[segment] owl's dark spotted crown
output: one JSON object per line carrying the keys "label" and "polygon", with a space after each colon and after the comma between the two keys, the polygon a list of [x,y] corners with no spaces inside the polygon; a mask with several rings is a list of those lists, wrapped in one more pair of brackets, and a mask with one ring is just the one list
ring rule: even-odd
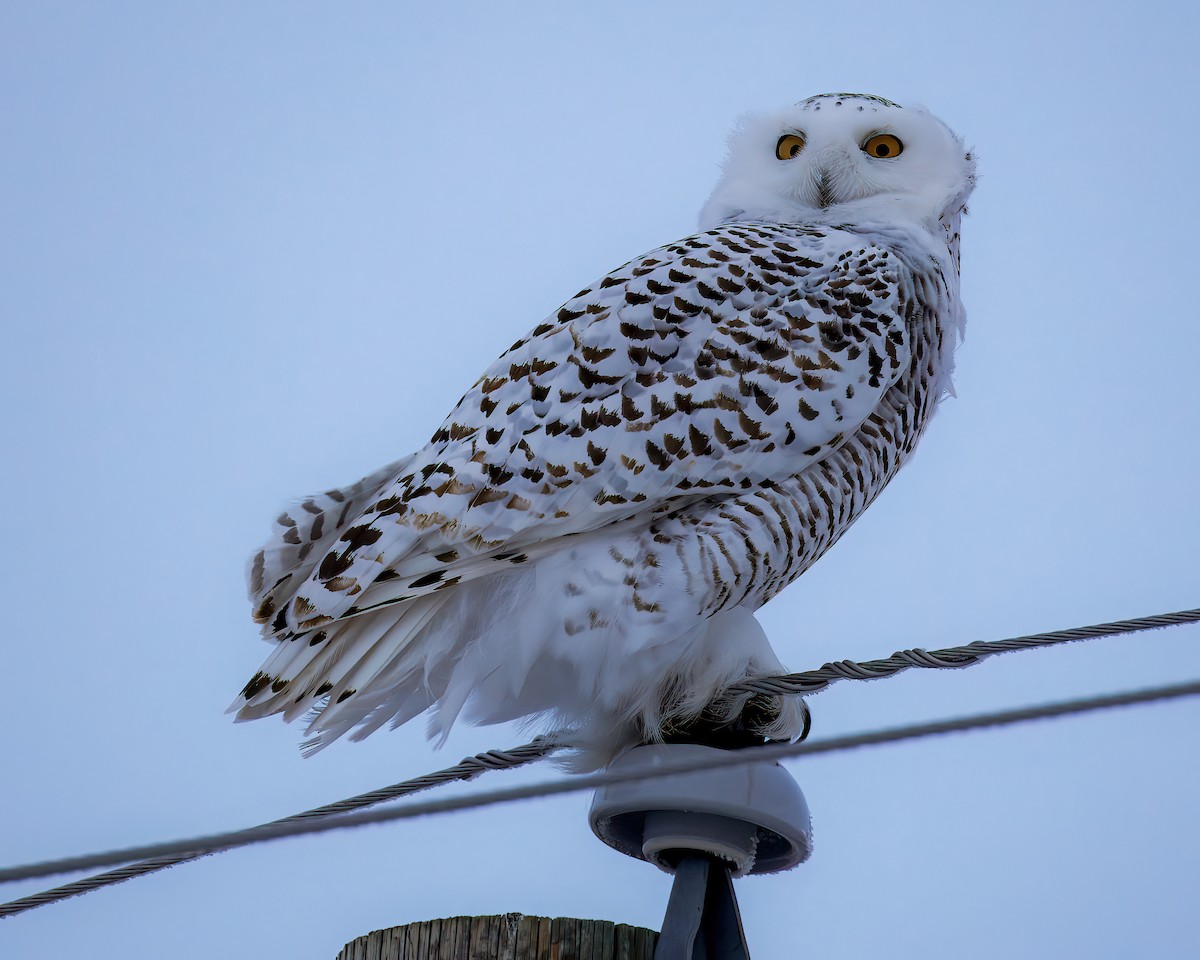
{"label": "owl's dark spotted crown", "polygon": [[819,111],[823,106],[853,106],[862,111],[868,108],[875,110],[879,106],[891,108],[902,109],[902,105],[876,95],[857,93],[829,93],[810,96],[795,105],[805,110]]}

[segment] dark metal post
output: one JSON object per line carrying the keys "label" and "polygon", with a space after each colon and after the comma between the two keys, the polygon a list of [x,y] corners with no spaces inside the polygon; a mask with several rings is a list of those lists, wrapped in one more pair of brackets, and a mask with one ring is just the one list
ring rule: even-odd
{"label": "dark metal post", "polygon": [[750,960],[729,867],[723,862],[700,855],[682,857],[676,868],[675,877],[654,960]]}

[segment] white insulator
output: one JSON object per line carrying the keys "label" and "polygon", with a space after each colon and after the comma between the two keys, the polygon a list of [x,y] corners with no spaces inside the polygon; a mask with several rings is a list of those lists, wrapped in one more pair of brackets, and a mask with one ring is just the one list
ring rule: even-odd
{"label": "white insulator", "polygon": [[[621,853],[648,861],[672,874],[680,856],[699,853],[715,857],[729,864],[734,876],[779,872],[807,860],[811,853],[811,821],[806,801],[796,781],[778,763],[762,761],[607,785],[596,791],[589,814],[590,827],[601,840]],[[623,754],[608,768],[611,773],[628,774],[684,763],[700,763],[708,756],[728,758],[728,751],[695,744],[658,744],[637,747]]]}

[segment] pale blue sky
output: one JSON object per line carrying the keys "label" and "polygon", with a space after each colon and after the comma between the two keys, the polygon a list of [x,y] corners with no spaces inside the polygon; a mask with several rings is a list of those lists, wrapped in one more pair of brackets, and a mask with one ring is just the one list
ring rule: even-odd
{"label": "pale blue sky", "polygon": [[[0,306],[5,347],[0,355],[0,492],[8,508],[0,592],[7,615],[2,864],[247,825],[446,765],[466,753],[527,739],[514,728],[463,729],[435,754],[417,726],[300,760],[298,730],[270,720],[234,727],[221,712],[265,653],[244,603],[242,564],[284,499],[348,481],[422,444],[457,397],[496,354],[587,282],[640,252],[688,233],[715,178],[726,132],[739,114],[842,88],[925,102],[978,149],[981,179],[964,232],[964,295],[970,317],[956,384],[913,462],[829,556],[762,613],[769,635],[791,668],[1198,606],[1197,386],[1200,328],[1195,302],[1197,13],[1182,4],[598,4],[45,3],[0,8]],[[814,812],[816,854],[793,873],[738,884],[754,957],[1178,958],[1194,955],[1200,796],[1196,735],[1200,704],[1189,702],[791,763]],[[586,798],[571,797],[236,851],[0,923],[0,953],[5,957],[332,957],[344,942],[375,928],[439,916],[517,911],[660,925],[670,878],[605,848],[586,830]],[[974,669],[836,688],[814,699],[815,737],[1200,675],[1200,627],[1005,658]],[[483,779],[491,787],[552,774],[537,768]],[[47,884],[0,887],[6,900]]]}

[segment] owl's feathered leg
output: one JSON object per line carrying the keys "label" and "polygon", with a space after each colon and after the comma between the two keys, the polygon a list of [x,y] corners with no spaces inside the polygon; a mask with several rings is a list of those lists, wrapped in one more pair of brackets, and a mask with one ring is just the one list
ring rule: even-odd
{"label": "owl's feathered leg", "polygon": [[[643,642],[620,666],[623,679],[621,700],[601,705],[586,715],[558,711],[560,739],[574,749],[562,762],[574,771],[602,768],[626,750],[645,743],[690,742],[726,748],[756,745],[806,736],[809,724],[808,710],[800,698],[728,692],[742,680],[786,672],[749,607],[734,607],[704,619],[687,631],[658,633],[658,643]],[[601,692],[615,685],[604,681],[595,688]],[[671,666],[656,663],[656,657],[670,658]]]}

